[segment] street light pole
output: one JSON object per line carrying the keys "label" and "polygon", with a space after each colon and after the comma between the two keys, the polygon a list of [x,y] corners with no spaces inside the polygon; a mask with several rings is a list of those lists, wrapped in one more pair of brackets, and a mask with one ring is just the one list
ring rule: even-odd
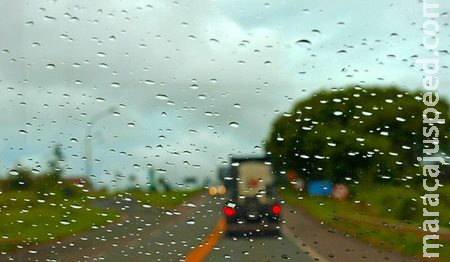
{"label": "street light pole", "polygon": [[91,119],[87,124],[85,140],[85,152],[86,158],[85,169],[86,175],[91,176],[92,176],[93,169],[92,148],[92,137],[93,127],[95,123],[104,118],[110,115],[114,112],[116,108],[115,107],[111,107],[94,115]]}

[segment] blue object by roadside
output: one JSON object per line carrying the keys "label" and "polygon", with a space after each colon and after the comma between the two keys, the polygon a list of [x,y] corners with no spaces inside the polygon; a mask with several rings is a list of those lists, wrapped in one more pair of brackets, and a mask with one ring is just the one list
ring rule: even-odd
{"label": "blue object by roadside", "polygon": [[311,181],[307,183],[307,191],[310,196],[328,196],[332,193],[333,187],[333,183],[329,180],[324,180],[320,181]]}

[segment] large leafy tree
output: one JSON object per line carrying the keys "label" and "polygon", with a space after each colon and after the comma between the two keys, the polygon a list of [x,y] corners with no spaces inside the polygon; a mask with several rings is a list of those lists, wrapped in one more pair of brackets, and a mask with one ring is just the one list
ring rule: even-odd
{"label": "large leafy tree", "polygon": [[[422,101],[422,93],[403,90],[397,87],[365,87],[353,86],[346,88],[320,91],[308,98],[297,102],[290,113],[279,117],[274,123],[269,137],[266,142],[266,150],[273,155],[275,168],[279,171],[295,170],[299,174],[308,179],[331,179],[335,181],[366,180],[385,181],[414,179],[421,171],[416,157],[422,156],[423,142],[424,138],[422,130],[424,126],[422,114],[426,107]],[[440,119],[446,119],[445,123],[436,125],[439,130],[440,154],[448,152],[449,138],[449,104],[441,97],[439,102],[434,108],[440,112]]]}

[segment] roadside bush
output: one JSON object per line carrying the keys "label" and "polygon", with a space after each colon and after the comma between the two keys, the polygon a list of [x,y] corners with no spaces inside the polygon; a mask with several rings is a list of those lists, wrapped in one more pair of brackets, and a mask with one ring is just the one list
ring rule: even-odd
{"label": "roadside bush", "polygon": [[417,211],[418,205],[416,201],[413,201],[410,197],[409,199],[405,199],[402,201],[400,206],[395,215],[395,218],[406,221],[413,221],[418,216],[419,212]]}

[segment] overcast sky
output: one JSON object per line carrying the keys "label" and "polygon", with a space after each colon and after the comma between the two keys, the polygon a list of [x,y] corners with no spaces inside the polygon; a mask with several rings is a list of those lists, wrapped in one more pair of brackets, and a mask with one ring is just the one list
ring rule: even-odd
{"label": "overcast sky", "polygon": [[[213,177],[216,167],[231,154],[262,153],[262,140],[268,136],[271,123],[276,117],[290,109],[294,102],[322,88],[328,89],[353,84],[397,85],[416,90],[421,88],[423,74],[415,58],[435,58],[422,45],[422,2],[408,0],[392,1],[100,1],[38,1],[4,0],[0,2],[0,173],[4,174],[19,162],[37,170],[45,169],[54,145],[60,142],[64,150],[67,174],[79,175],[84,173],[85,140],[87,124],[93,117],[113,107],[116,111],[93,124],[93,134],[94,181],[110,184],[119,170],[125,177],[135,173],[144,184],[148,167],[152,166],[173,183],[182,181],[184,176]],[[448,25],[450,2],[436,0],[440,5],[439,31],[440,95],[450,98],[449,52],[450,29]]]}

